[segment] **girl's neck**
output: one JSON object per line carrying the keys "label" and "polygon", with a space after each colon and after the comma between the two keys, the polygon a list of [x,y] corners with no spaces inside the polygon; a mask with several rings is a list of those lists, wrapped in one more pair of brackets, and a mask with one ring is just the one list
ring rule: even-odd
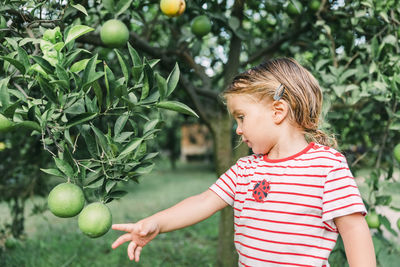
{"label": "girl's neck", "polygon": [[286,131],[282,131],[275,145],[272,147],[268,153],[268,159],[281,159],[289,157],[301,151],[307,147],[308,143],[305,138],[303,131],[297,128],[290,127],[291,129],[287,128]]}

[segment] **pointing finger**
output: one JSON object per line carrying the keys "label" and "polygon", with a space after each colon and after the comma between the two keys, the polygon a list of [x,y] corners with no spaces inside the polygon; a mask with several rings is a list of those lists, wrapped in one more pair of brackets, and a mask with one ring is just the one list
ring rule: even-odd
{"label": "pointing finger", "polygon": [[131,236],[128,232],[127,234],[122,235],[112,244],[112,248],[114,249],[121,245],[122,244],[126,242],[131,241]]}
{"label": "pointing finger", "polygon": [[112,227],[113,230],[117,230],[129,232],[133,231],[134,227],[134,224],[113,224]]}

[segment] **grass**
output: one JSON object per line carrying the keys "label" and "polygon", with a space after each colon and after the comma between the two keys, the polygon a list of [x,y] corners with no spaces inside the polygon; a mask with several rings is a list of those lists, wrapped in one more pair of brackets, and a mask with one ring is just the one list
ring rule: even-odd
{"label": "grass", "polygon": [[[65,219],[57,218],[48,211],[41,216],[36,215],[27,218],[25,223],[27,235],[27,240],[18,242],[16,247],[5,251],[0,258],[0,266],[32,266],[36,267],[69,266],[144,266],[215,266],[217,245],[219,216],[217,214],[202,222],[193,226],[173,232],[160,235],[150,243],[142,251],[140,263],[133,263],[128,259],[126,251],[127,243],[115,250],[111,250],[111,243],[122,233],[111,230],[104,236],[96,239],[91,239],[81,234],[77,224],[77,217]],[[130,193],[122,199],[109,204],[113,214],[113,223],[134,222],[170,206],[187,197],[205,191],[215,180],[215,176],[211,168],[204,164],[179,164],[177,170],[173,171],[159,163],[157,168],[150,174],[141,178],[140,184],[129,183],[126,187]],[[6,205],[1,204],[0,211],[5,214]],[[35,199],[35,201],[45,201],[45,199]],[[28,212],[31,205],[27,205]]]}

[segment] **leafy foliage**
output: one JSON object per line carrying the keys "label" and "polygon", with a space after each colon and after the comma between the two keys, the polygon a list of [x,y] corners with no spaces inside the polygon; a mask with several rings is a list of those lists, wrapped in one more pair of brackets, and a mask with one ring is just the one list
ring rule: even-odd
{"label": "leafy foliage", "polygon": [[[10,120],[20,123],[30,123],[33,133],[41,136],[43,146],[53,157],[56,168],[42,169],[46,173],[71,180],[96,193],[96,197],[107,202],[123,196],[126,192],[114,189],[119,181],[136,180],[140,175],[150,172],[154,165],[152,159],[158,154],[147,151],[147,142],[153,139],[161,129],[162,119],[156,107],[170,109],[195,115],[193,111],[182,103],[166,101],[166,97],[170,95],[175,88],[179,77],[179,69],[176,65],[167,81],[152,70],[156,61],[139,60],[136,51],[129,45],[130,60],[116,50],[123,76],[119,78],[104,61],[100,69],[97,54],[93,55],[88,51],[74,48],[74,39],[94,29],[83,25],[75,25],[65,29],[64,40],[58,27],[44,32],[44,37],[53,36],[40,40],[41,55],[28,56],[23,44],[28,40],[17,38],[7,38],[10,56],[1,58],[5,61],[5,73],[9,76],[2,80],[4,89],[1,98],[1,110]],[[80,55],[82,59],[76,60]],[[9,83],[11,77],[13,84]]]}

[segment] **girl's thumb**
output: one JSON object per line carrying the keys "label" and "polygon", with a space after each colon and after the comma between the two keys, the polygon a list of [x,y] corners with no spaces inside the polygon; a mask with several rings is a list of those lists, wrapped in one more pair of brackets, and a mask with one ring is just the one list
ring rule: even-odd
{"label": "girl's thumb", "polygon": [[142,230],[140,233],[141,236],[146,236],[148,234],[148,230]]}

